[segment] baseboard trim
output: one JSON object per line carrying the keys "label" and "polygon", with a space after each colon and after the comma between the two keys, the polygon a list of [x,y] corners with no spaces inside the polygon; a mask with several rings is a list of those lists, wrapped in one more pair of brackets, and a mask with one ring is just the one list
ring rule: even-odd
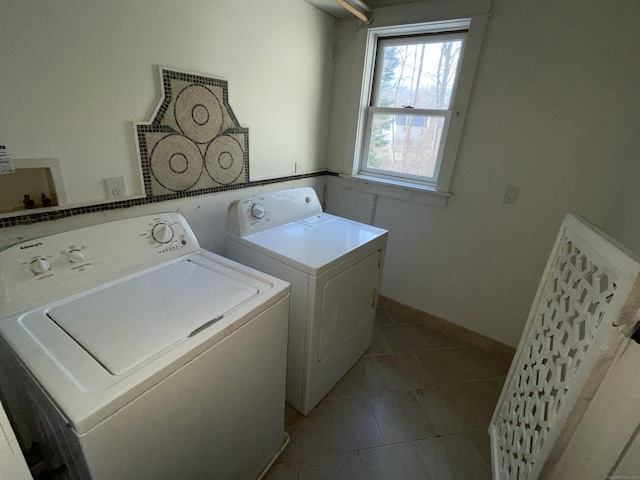
{"label": "baseboard trim", "polygon": [[512,347],[461,326],[449,321],[409,306],[400,303],[387,297],[379,295],[378,306],[388,312],[392,318],[406,318],[410,321],[417,321],[437,332],[454,338],[493,355],[509,365],[513,359],[516,350]]}

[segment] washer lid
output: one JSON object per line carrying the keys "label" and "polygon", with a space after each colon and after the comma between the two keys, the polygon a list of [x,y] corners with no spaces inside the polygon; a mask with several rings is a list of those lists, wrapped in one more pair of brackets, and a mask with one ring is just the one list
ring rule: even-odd
{"label": "washer lid", "polygon": [[191,261],[181,261],[152,271],[59,305],[48,311],[47,315],[107,370],[114,375],[124,374],[166,349],[185,340],[223,317],[225,313],[259,293],[258,289]]}
{"label": "washer lid", "polygon": [[318,275],[335,264],[335,262],[359,248],[380,239],[386,241],[386,230],[325,213],[321,213],[301,220],[278,226],[257,233],[242,237],[243,241],[252,243],[267,252],[273,257],[302,271],[312,275]]}

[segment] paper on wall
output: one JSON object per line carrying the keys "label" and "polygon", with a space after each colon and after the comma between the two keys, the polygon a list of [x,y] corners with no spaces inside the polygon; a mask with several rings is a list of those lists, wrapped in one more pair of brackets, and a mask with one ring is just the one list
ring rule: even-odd
{"label": "paper on wall", "polygon": [[11,173],[15,172],[15,168],[13,162],[8,153],[5,145],[0,145],[0,174],[4,174]]}

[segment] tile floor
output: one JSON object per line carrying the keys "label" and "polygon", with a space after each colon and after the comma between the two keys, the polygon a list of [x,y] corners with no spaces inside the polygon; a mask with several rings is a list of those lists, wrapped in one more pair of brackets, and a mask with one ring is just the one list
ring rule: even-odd
{"label": "tile floor", "polygon": [[508,370],[506,362],[490,354],[432,330],[401,315],[394,315],[381,306],[377,313],[373,344],[370,349],[306,418],[287,405],[286,429],[291,438],[289,445],[266,475],[265,480],[444,480],[491,479],[488,425]]}

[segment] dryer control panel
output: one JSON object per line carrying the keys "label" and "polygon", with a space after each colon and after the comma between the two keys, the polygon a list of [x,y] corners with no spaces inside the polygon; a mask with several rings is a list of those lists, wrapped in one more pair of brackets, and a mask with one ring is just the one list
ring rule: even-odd
{"label": "dryer control panel", "polygon": [[227,232],[242,237],[270,228],[300,220],[322,213],[322,207],[315,191],[309,187],[305,187],[280,191],[252,197],[232,203],[229,208],[227,224]]}
{"label": "dryer control panel", "polygon": [[198,250],[199,245],[191,229],[181,214],[169,212],[115,221],[74,230],[19,243],[0,252],[0,319],[109,282],[143,269],[152,267]]}

